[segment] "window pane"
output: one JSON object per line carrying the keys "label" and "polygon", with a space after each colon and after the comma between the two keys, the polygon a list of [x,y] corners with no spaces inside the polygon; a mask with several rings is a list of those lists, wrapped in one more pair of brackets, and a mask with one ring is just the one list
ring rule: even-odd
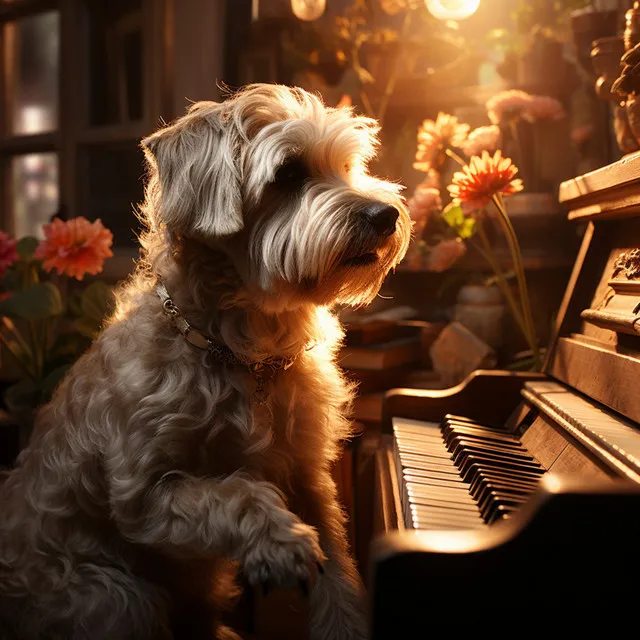
{"label": "window pane", "polygon": [[139,120],[143,117],[143,33],[142,4],[141,0],[111,0],[107,2],[93,2],[87,4],[88,13],[89,81],[90,85],[89,120],[91,125],[99,125],[123,123]]}
{"label": "window pane", "polygon": [[9,105],[9,127],[12,134],[32,134],[54,130],[58,127],[59,37],[59,12],[48,12],[9,23],[5,27],[5,84]]}
{"label": "window pane", "polygon": [[137,141],[98,147],[86,148],[85,162],[81,164],[87,173],[80,176],[80,183],[84,188],[83,199],[80,209],[88,219],[99,218],[114,233],[114,246],[121,248],[138,247],[137,235],[140,231],[139,222],[134,213],[134,209],[143,199],[143,191],[144,159]]}
{"label": "window pane", "polygon": [[52,216],[57,213],[59,205],[58,180],[58,159],[55,153],[38,153],[13,157],[11,168],[14,231],[17,238],[27,235],[43,238],[42,225],[49,222]]}

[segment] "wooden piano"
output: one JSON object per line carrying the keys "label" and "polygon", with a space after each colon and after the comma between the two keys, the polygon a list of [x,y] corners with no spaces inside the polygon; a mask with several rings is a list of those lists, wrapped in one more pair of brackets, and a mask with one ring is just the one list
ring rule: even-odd
{"label": "wooden piano", "polygon": [[372,543],[369,576],[373,640],[430,637],[435,629],[456,632],[485,628],[488,633],[514,632],[525,623],[530,633],[546,633],[563,628],[573,633],[593,631],[606,619],[609,638],[614,628],[631,627],[640,570],[640,153],[561,184],[559,198],[584,236],[558,316],[543,373],[533,374],[478,370],[457,387],[437,391],[394,389],[385,394],[382,444],[376,455],[376,537]]}

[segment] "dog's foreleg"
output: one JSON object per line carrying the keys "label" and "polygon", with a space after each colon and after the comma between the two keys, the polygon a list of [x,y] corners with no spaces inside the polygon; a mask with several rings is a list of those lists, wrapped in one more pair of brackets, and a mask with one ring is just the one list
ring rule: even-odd
{"label": "dog's foreleg", "polygon": [[[267,582],[287,586],[308,578],[310,565],[324,558],[319,543],[317,531],[304,523],[287,509],[281,494],[273,484],[255,479],[243,474],[236,474],[220,479],[167,474],[150,488],[132,488],[133,478],[112,483],[112,492],[119,490],[123,493],[112,496],[114,518],[123,534],[136,543],[157,547],[175,555],[191,557],[224,556],[240,562],[247,580],[253,584]],[[127,485],[138,495],[133,496],[125,490]]]}
{"label": "dog's foreleg", "polygon": [[308,478],[300,494],[303,503],[301,507],[306,521],[316,526],[320,534],[320,541],[327,558],[323,566],[323,572],[318,576],[311,595],[311,613],[310,628],[312,640],[364,640],[368,638],[366,612],[366,599],[364,587],[349,549],[345,524],[345,515],[337,499],[336,487],[330,475],[326,473],[312,479]]}

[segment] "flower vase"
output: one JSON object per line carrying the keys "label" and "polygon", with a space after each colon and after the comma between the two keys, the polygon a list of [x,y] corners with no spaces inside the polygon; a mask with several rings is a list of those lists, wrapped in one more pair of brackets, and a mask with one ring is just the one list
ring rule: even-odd
{"label": "flower vase", "polygon": [[495,286],[465,285],[460,290],[457,297],[454,314],[455,321],[463,325],[486,344],[496,349],[502,346],[504,337],[504,321],[506,313],[505,305],[499,289]]}

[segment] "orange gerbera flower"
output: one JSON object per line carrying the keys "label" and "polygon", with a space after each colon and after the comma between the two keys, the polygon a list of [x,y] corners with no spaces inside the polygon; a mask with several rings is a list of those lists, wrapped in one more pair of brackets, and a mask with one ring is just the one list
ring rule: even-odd
{"label": "orange gerbera flower", "polygon": [[82,281],[85,273],[94,275],[102,271],[104,260],[114,254],[110,249],[113,239],[112,233],[103,225],[99,219],[92,223],[83,217],[77,217],[67,221],[56,218],[50,224],[42,226],[46,237],[37,247],[34,256],[39,259],[43,260],[43,268],[47,271],[56,270],[60,275],[64,274]]}
{"label": "orange gerbera flower", "polygon": [[517,167],[513,165],[510,158],[503,158],[499,149],[492,157],[487,151],[483,152],[481,157],[473,156],[468,164],[453,175],[452,184],[448,186],[448,190],[453,200],[461,204],[467,209],[481,209],[487,206],[495,194],[511,195],[522,190],[522,179],[514,179],[518,171]]}

